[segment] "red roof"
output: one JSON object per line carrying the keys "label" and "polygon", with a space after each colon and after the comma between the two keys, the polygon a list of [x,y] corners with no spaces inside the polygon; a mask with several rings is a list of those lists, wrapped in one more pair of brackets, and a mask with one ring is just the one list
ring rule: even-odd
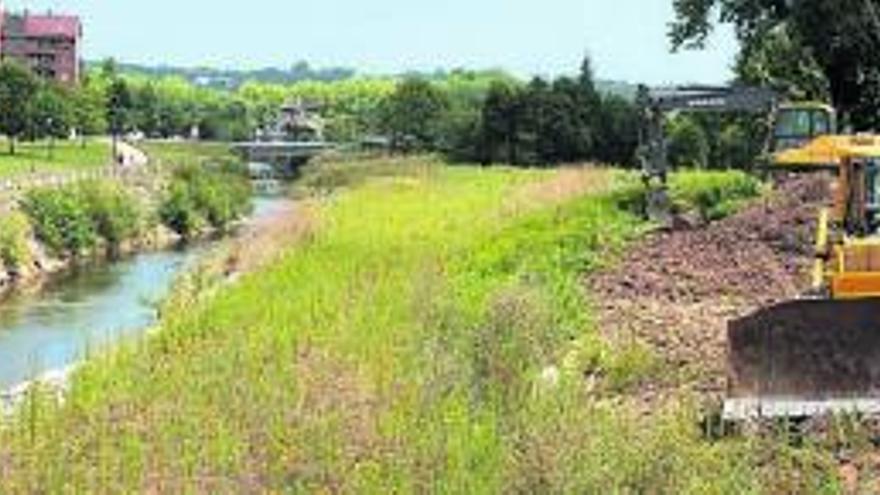
{"label": "red roof", "polygon": [[29,14],[24,19],[24,34],[28,36],[56,36],[74,38],[78,38],[80,34],[80,22],[79,18],[75,16],[55,15],[37,15]]}

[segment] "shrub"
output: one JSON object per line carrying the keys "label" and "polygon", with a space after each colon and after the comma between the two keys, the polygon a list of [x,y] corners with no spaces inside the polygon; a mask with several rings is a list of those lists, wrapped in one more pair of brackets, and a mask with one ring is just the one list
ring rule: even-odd
{"label": "shrub", "polygon": [[690,116],[679,116],[670,123],[668,153],[670,165],[674,167],[705,167],[708,162],[710,147],[705,131]]}
{"label": "shrub", "polygon": [[677,173],[672,176],[670,187],[673,202],[680,208],[697,211],[704,220],[713,221],[726,217],[735,212],[746,200],[754,198],[760,195],[762,191],[761,183],[757,178],[740,171],[708,172],[687,171]]}
{"label": "shrub", "polygon": [[232,223],[249,212],[251,206],[249,200],[251,192],[250,186],[245,177],[226,168],[216,169],[201,167],[182,167],[176,171],[166,196],[160,208],[160,217],[163,223],[185,237],[189,237],[197,233],[207,225],[220,231],[226,231]]}
{"label": "shrub", "polygon": [[94,181],[57,188],[36,189],[27,193],[22,204],[22,209],[32,221],[37,238],[45,244],[56,254],[68,254],[77,255],[97,245],[99,240],[104,240],[111,246],[117,246],[122,242],[137,235],[140,226],[141,210],[135,197],[115,182]]}
{"label": "shrub", "polygon": [[26,215],[19,212],[14,212],[0,216],[0,260],[6,269],[16,273],[26,266],[32,263],[32,256],[27,242],[32,232],[31,226]]}
{"label": "shrub", "polygon": [[[675,212],[696,212],[704,221],[716,221],[736,213],[745,202],[761,195],[764,189],[760,180],[744,172],[738,171],[679,171],[670,176],[669,193]],[[634,175],[624,175],[612,196],[618,206],[628,211],[643,213],[646,207],[646,195],[644,184]]]}
{"label": "shrub", "polygon": [[84,183],[79,186],[78,194],[86,206],[89,215],[99,236],[106,240],[111,246],[117,246],[122,242],[135,236],[139,230],[141,215],[137,199],[117,183],[93,181]]}
{"label": "shrub", "polygon": [[32,220],[37,237],[44,243],[56,254],[71,254],[76,255],[95,245],[98,238],[98,234],[87,207],[75,188],[68,187],[57,189],[36,189],[28,192],[22,203],[23,210]]}
{"label": "shrub", "polygon": [[188,237],[198,232],[204,228],[206,222],[199,212],[189,187],[185,182],[176,181],[171,184],[169,191],[160,208],[159,214],[161,222],[182,236]]}

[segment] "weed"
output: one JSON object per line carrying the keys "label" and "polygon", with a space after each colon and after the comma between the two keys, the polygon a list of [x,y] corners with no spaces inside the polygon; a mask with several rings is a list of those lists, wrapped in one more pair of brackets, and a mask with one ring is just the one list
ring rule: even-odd
{"label": "weed", "polygon": [[32,229],[27,217],[19,212],[13,212],[0,216],[0,260],[7,271],[17,273],[29,266],[33,261],[29,245]]}

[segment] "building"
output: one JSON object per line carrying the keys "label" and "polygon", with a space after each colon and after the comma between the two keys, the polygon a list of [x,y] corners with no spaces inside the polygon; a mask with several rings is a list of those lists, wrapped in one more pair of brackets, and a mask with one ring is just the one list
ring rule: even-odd
{"label": "building", "polygon": [[31,68],[37,75],[66,84],[76,83],[79,79],[81,68],[80,56],[82,33],[82,26],[79,17],[68,15],[60,15],[50,12],[43,14],[32,14],[26,10],[19,13],[7,12],[0,2],[0,57],[4,60],[15,60]]}
{"label": "building", "polygon": [[258,141],[264,141],[278,142],[282,141],[291,142],[319,142],[324,140],[324,133],[325,123],[319,112],[321,108],[319,104],[306,102],[300,100],[288,102],[281,106],[275,122],[256,131]]}

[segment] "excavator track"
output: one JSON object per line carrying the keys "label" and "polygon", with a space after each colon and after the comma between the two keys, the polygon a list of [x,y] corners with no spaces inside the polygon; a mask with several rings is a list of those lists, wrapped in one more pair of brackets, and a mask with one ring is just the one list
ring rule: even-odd
{"label": "excavator track", "polygon": [[806,299],[787,302],[760,310],[742,319],[731,321],[728,328],[729,362],[729,394],[724,413],[726,419],[737,420],[764,417],[794,417],[838,413],[880,414],[880,298],[853,300]]}

